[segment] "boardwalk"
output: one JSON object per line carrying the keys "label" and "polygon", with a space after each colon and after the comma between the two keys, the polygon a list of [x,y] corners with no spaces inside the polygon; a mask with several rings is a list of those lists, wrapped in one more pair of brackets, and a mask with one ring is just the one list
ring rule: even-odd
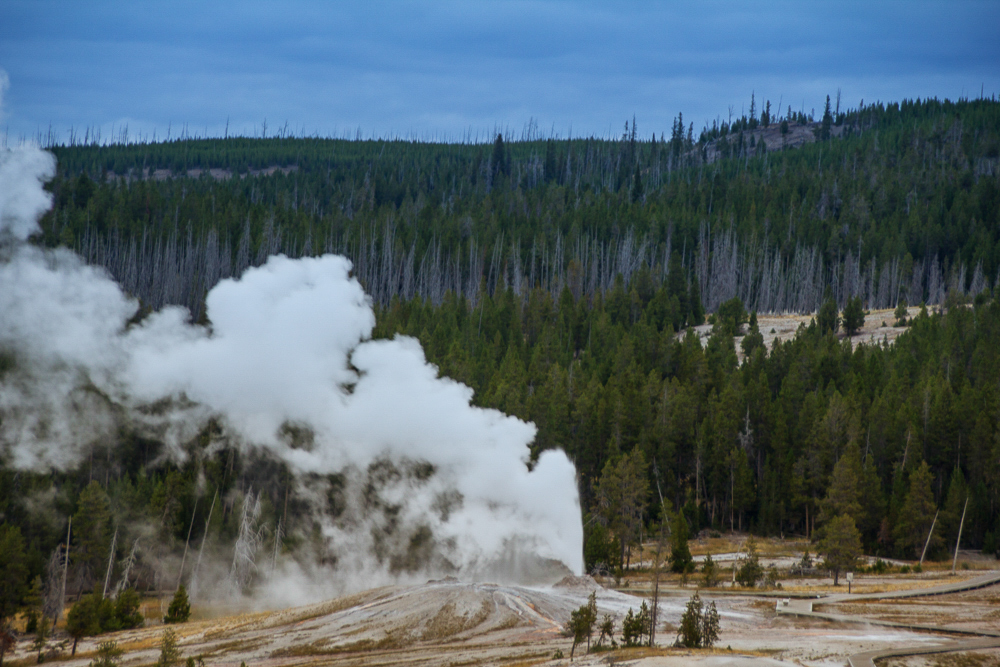
{"label": "boardwalk", "polygon": [[939,653],[1000,647],[1000,631],[972,631],[966,629],[878,620],[858,616],[813,611],[813,606],[816,602],[826,605],[848,602],[908,598],[950,594],[992,586],[1000,583],[1000,571],[990,573],[969,579],[927,588],[868,594],[837,594],[811,599],[789,599],[779,600],[776,607],[779,614],[790,615],[846,623],[863,623],[903,629],[971,636],[976,638],[963,639],[930,646],[924,645],[903,647],[859,653],[851,656],[848,661],[851,667],[875,667],[874,660],[881,658]]}

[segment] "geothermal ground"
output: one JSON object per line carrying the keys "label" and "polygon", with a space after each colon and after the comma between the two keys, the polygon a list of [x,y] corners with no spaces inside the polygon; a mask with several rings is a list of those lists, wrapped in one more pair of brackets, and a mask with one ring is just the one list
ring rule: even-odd
{"label": "geothermal ground", "polygon": [[[761,541],[762,563],[777,566],[782,576],[781,589],[748,591],[725,584],[700,591],[704,599],[715,601],[721,616],[722,637],[713,651],[695,651],[671,648],[680,616],[701,575],[693,575],[685,585],[676,575],[663,576],[657,648],[624,649],[588,654],[578,646],[574,665],[626,664],[641,666],[700,664],[708,666],[829,665],[871,665],[870,652],[931,650],[940,645],[966,641],[972,650],[924,655],[875,658],[879,665],[975,666],[1000,665],[1000,563],[963,551],[956,574],[950,573],[950,564],[928,564],[920,574],[857,575],[851,594],[824,576],[793,577],[788,569],[806,544],[790,541]],[[418,585],[384,587],[313,605],[284,610],[231,615],[224,610],[195,605],[196,614],[217,616],[174,626],[183,656],[203,659],[206,665],[257,666],[318,665],[568,665],[571,641],[560,632],[569,615],[595,590],[600,615],[608,613],[616,617],[616,635],[629,608],[637,610],[650,591],[652,574],[643,568],[620,582],[571,576],[550,587],[531,587],[443,580]],[[92,660],[99,640],[115,640],[125,651],[123,667],[155,664],[164,627],[155,621],[156,606],[147,607],[148,627],[82,640],[75,659],[53,652],[48,660],[82,667]],[[696,554],[710,550],[723,573],[727,572],[740,543],[729,538],[691,542]],[[20,641],[10,664],[36,664],[28,637]],[[891,598],[881,596],[940,591],[947,586],[960,587],[971,582],[986,586],[944,594]],[[917,630],[912,626],[930,626],[938,630]],[[836,622],[820,617],[836,615]]]}

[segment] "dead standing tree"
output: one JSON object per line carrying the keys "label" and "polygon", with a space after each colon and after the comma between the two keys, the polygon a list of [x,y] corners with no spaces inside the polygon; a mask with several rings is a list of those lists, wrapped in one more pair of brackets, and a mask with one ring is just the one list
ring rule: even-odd
{"label": "dead standing tree", "polygon": [[257,569],[256,562],[257,553],[261,545],[263,536],[263,527],[258,526],[261,510],[260,496],[251,490],[244,499],[241,514],[240,528],[237,540],[234,547],[234,555],[229,577],[230,588],[236,593],[242,595],[247,591],[252,583],[254,575]]}

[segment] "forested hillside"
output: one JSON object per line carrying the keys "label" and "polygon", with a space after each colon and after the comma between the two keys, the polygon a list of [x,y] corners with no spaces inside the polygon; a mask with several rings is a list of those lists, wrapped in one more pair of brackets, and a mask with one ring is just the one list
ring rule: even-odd
{"label": "forested hillside", "polygon": [[[942,102],[931,100],[830,111],[815,124],[801,114],[763,112],[704,129],[698,138],[679,116],[671,136],[641,135],[633,120],[618,139],[500,139],[492,145],[330,140],[287,137],[180,140],[167,143],[55,146],[60,175],[51,185],[57,205],[44,223],[45,243],[73,245],[90,261],[106,266],[125,287],[154,309],[166,303],[182,303],[198,315],[205,292],[220,278],[236,274],[277,251],[294,256],[338,251],[354,260],[357,274],[378,303],[420,295],[439,304],[448,289],[472,301],[509,285],[521,299],[536,284],[557,297],[565,285],[578,297],[608,290],[619,273],[627,284],[644,263],[656,285],[665,279],[673,254],[710,312],[733,295],[760,312],[813,312],[829,289],[841,307],[856,294],[870,307],[894,307],[898,301],[940,303],[948,290],[976,293],[995,284],[1000,270],[1000,190],[1000,105],[990,100]],[[807,135],[817,140],[798,148],[784,149],[781,137]]]}
{"label": "forested hillside", "polygon": [[[856,346],[815,324],[765,350],[753,319],[742,326],[745,361],[738,364],[733,334],[736,320],[719,318],[704,348],[693,332],[675,336],[668,304],[679,297],[667,287],[655,289],[642,271],[628,292],[622,280],[588,306],[565,289],[558,301],[537,288],[524,303],[508,291],[497,299],[485,298],[476,309],[449,296],[440,307],[418,301],[396,302],[380,314],[379,333],[401,332],[419,337],[442,373],[466,382],[477,390],[477,402],[532,420],[540,427],[535,448],[565,447],[579,468],[584,505],[593,511],[594,526],[607,525],[626,541],[636,540],[658,513],[660,492],[670,507],[683,508],[691,528],[743,529],[769,535],[810,534],[844,511],[854,517],[869,553],[918,558],[937,507],[941,510],[930,554],[943,556],[953,547],[964,502],[969,499],[963,545],[995,551],[1000,523],[1000,440],[998,436],[1000,359],[1000,305],[981,294],[975,306],[951,302],[946,314],[921,313],[894,345]],[[649,490],[640,506],[629,508],[609,486],[625,487],[630,474]],[[597,528],[587,558],[607,562],[605,533]]]}
{"label": "forested hillside", "polygon": [[[182,303],[203,323],[205,293],[217,282],[280,252],[294,257],[329,252],[346,253],[376,306],[376,336],[415,335],[441,372],[474,388],[476,405],[494,407],[538,424],[533,452],[563,447],[577,466],[586,527],[587,563],[611,565],[661,517],[661,507],[682,511],[691,527],[816,536],[833,516],[852,516],[869,553],[916,558],[937,510],[941,511],[930,555],[944,557],[953,546],[964,502],[969,499],[962,546],[996,551],[1000,529],[1000,307],[994,297],[1000,260],[1000,104],[990,100],[940,102],[931,100],[830,111],[816,123],[798,114],[751,116],[695,133],[678,118],[671,136],[641,138],[633,120],[619,140],[499,137],[492,145],[330,140],[286,137],[184,140],[165,143],[56,146],[55,207],[42,221],[41,245],[68,245],[108,271],[148,309]],[[283,528],[263,535],[262,552],[304,553],[315,546],[316,530],[286,466],[241,450],[213,423],[186,446],[190,456],[182,466],[158,457],[164,446],[122,427],[117,441],[96,444],[88,462],[73,470],[27,473],[0,455],[0,520],[19,529],[26,541],[29,579],[59,565],[57,548],[73,515],[71,563],[77,590],[100,583],[110,550],[122,558],[140,534],[150,550],[130,576],[143,586],[172,586],[153,565],[208,537],[219,551],[237,538],[246,491],[261,493],[259,525]],[[765,349],[753,312],[841,310],[857,296],[866,309],[928,304],[893,345],[851,345],[828,317]],[[772,139],[806,129],[815,140],[792,149]],[[711,315],[715,328],[706,343],[687,327]],[[20,362],[0,349],[0,384]],[[338,478],[330,476],[330,512],[336,517]],[[290,442],[309,437],[289,425]]]}

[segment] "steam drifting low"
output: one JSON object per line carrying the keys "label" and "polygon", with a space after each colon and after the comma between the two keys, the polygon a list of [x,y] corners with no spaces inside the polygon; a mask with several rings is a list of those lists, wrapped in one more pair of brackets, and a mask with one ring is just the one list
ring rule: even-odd
{"label": "steam drifting low", "polygon": [[[97,443],[113,442],[123,425],[163,442],[166,455],[178,461],[189,455],[188,443],[213,419],[228,443],[283,463],[294,473],[297,498],[308,504],[322,554],[286,556],[276,569],[310,582],[355,578],[354,588],[400,577],[447,573],[465,576],[518,579],[537,564],[556,561],[578,574],[582,569],[582,530],[574,467],[561,451],[544,452],[529,472],[528,458],[535,427],[496,411],[471,407],[472,389],[437,374],[415,339],[370,340],[375,315],[346,258],[332,255],[294,260],[279,255],[235,280],[221,281],[206,297],[208,326],[190,325],[188,312],[174,306],[135,321],[139,305],[104,274],[65,250],[42,250],[27,243],[51,201],[41,186],[54,173],[55,159],[35,147],[0,151],[0,352],[10,360],[0,375],[0,452],[18,468],[39,470],[77,466]],[[331,480],[337,480],[337,511],[330,510]]]}

